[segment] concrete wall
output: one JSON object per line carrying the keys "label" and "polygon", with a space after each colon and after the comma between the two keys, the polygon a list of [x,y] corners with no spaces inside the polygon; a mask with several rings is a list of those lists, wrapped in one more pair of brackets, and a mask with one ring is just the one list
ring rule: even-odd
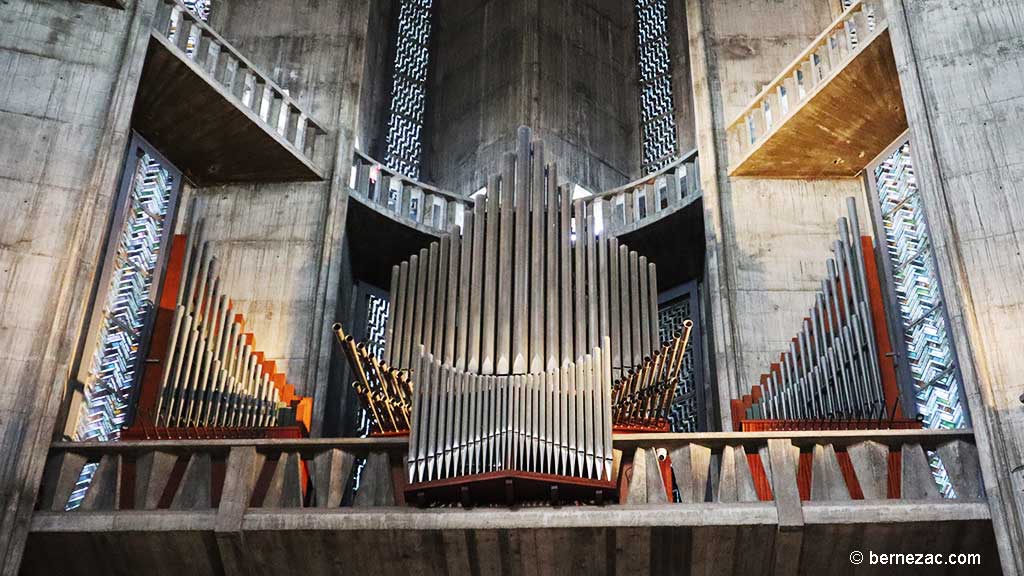
{"label": "concrete wall", "polygon": [[390,109],[390,96],[392,85],[392,72],[394,56],[392,52],[394,5],[391,1],[378,0],[370,3],[368,28],[369,32],[366,41],[366,52],[364,63],[362,90],[359,101],[360,107],[356,136],[356,148],[374,158],[384,158],[385,140]]}
{"label": "concrete wall", "polygon": [[225,275],[226,289],[256,335],[258,346],[281,366],[300,394],[314,396],[314,432],[319,429],[329,378],[332,343],[329,328],[335,319],[349,320],[338,306],[339,296],[352,280],[340,267],[352,150],[361,118],[373,116],[359,106],[366,69],[367,38],[381,32],[369,29],[371,0],[317,2],[266,0],[218,0],[213,7],[211,25],[293,96],[330,134],[318,143],[317,160],[329,176],[325,182],[219,186],[196,190],[194,209],[206,220],[218,254],[227,265]]}
{"label": "concrete wall", "polygon": [[434,65],[430,82],[431,115],[427,128],[426,175],[441,187],[469,193],[484,185],[487,175],[499,171],[501,155],[514,149],[516,127],[524,123],[534,128],[534,135],[545,141],[546,152],[559,160],[560,178],[574,180],[595,191],[619,186],[635,177],[639,169],[638,103],[632,4],[615,0],[575,0],[563,2],[542,2],[538,0],[450,0],[437,3],[433,46]]}
{"label": "concrete wall", "polygon": [[699,147],[708,245],[708,285],[714,329],[714,350],[723,418],[728,418],[728,400],[747,392],[796,335],[825,273],[825,263],[837,234],[836,219],[845,214],[845,197],[854,196],[861,201],[862,234],[870,234],[862,181],[796,181],[729,178],[724,129],[767,83],[771,82],[833,19],[831,2],[796,0],[687,0],[687,16],[694,90],[697,143]]}
{"label": "concrete wall", "polygon": [[0,496],[0,564],[3,574],[16,574],[38,483],[59,405],[69,379],[92,288],[128,137],[128,124],[153,6],[151,1],[132,2],[125,11],[90,4],[52,0],[11,0],[0,10],[0,214],[4,223],[0,228]]}
{"label": "concrete wall", "polygon": [[671,54],[672,72],[672,81],[679,151],[684,154],[697,147],[696,137],[695,112],[693,97],[693,85],[691,75],[689,44],[689,33],[686,14],[686,0],[670,0],[668,12],[669,49]]}
{"label": "concrete wall", "polygon": [[986,484],[1005,574],[1024,573],[1024,418],[1022,371],[1024,367],[1024,289],[1024,150],[1024,5],[1016,0],[954,0],[946,2],[895,0],[887,2],[892,36],[910,126],[913,158],[935,248],[973,423],[986,473]]}

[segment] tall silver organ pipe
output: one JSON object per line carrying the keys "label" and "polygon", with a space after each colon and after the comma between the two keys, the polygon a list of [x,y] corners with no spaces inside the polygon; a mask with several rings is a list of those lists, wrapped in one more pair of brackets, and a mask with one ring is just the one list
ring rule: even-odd
{"label": "tall silver organ pipe", "polygon": [[[382,378],[371,377],[363,401],[372,400],[383,423],[378,430],[393,429],[391,415],[380,412],[386,397],[397,401],[399,389],[411,393],[409,480],[414,484],[506,471],[546,474],[586,482],[612,483],[612,384],[660,350],[657,315],[657,277],[655,264],[603,232],[601,212],[592,203],[573,199],[574,184],[559,184],[555,163],[546,163],[543,146],[525,126],[518,131],[517,150],[504,156],[500,174],[489,177],[486,194],[475,198],[472,210],[465,213],[462,226],[392,268],[390,295],[392,313],[387,322]],[[349,341],[346,352],[356,364],[367,361]],[[396,387],[387,374],[411,374],[407,389],[399,375]]]}
{"label": "tall silver organ pipe", "polygon": [[220,276],[220,263],[206,238],[203,222],[197,222],[187,233],[187,245],[174,315],[154,412],[147,416],[154,426],[165,428],[264,428],[278,425],[279,408],[284,407],[279,388],[283,375],[272,374],[261,352],[254,350],[242,323],[224,289]]}
{"label": "tall silver organ pipe", "polygon": [[761,379],[762,396],[743,415],[748,419],[799,420],[860,420],[885,418],[889,411],[884,396],[863,251],[859,235],[859,223],[855,200],[850,197],[847,201],[848,216],[837,220],[838,238],[832,245],[833,256],[825,263],[825,278],[795,337],[779,359]]}
{"label": "tall silver organ pipe", "polygon": [[461,228],[393,267],[390,294],[392,306],[383,361],[396,368],[413,370],[418,347],[440,362],[483,375],[539,374],[565,365],[591,353],[605,335],[610,338],[613,378],[617,379],[648,356],[661,344],[658,337],[656,265],[602,232],[601,215],[593,213],[593,204],[572,200],[574,184],[557,185],[555,164],[545,164],[542,142],[530,142],[530,129],[520,128],[517,154],[507,154],[503,174],[490,178],[486,196],[476,198],[473,211],[467,211]]}

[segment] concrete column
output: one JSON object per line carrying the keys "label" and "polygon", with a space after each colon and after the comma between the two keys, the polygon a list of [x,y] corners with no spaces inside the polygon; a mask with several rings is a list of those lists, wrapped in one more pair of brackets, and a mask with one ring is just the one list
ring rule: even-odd
{"label": "concrete column", "polygon": [[912,155],[934,245],[974,429],[1004,574],[1024,574],[1024,417],[1021,344],[1024,340],[1024,295],[1020,281],[1024,276],[1024,72],[1024,5],[1015,0],[959,0],[939,3],[916,0],[892,0],[887,3],[892,40],[911,132]]}
{"label": "concrete column", "polygon": [[576,0],[557,2],[534,0],[454,0],[436,3],[430,93],[430,116],[427,127],[426,175],[441,187],[469,193],[484,185],[487,174],[499,172],[501,155],[514,148],[516,128],[524,123],[534,128],[534,137],[543,140],[547,157],[559,163],[560,177],[597,191],[621,185],[636,177],[639,171],[638,94],[636,79],[633,3],[616,0]]}
{"label": "concrete column", "polygon": [[687,0],[687,17],[697,142],[699,148],[707,244],[707,275],[705,282],[709,295],[714,348],[711,352],[716,367],[723,429],[730,429],[729,400],[749,391],[799,329],[808,308],[812,306],[836,232],[836,219],[845,213],[845,197],[855,196],[863,203],[863,185],[856,179],[807,181],[730,178],[725,129],[747,104],[816,38],[832,20],[831,3],[796,0]]}
{"label": "concrete column", "polygon": [[0,451],[4,464],[0,469],[0,573],[17,574],[41,472],[63,393],[76,366],[74,362],[122,164],[132,106],[154,8],[153,0],[132,1],[124,11],[87,3],[40,0],[14,0],[4,5],[0,28],[0,172],[0,279],[0,427]]}
{"label": "concrete column", "polygon": [[668,25],[672,72],[672,82],[679,151],[683,154],[697,147],[695,128],[695,111],[690,60],[689,41],[686,8],[687,0],[670,0],[668,4]]}

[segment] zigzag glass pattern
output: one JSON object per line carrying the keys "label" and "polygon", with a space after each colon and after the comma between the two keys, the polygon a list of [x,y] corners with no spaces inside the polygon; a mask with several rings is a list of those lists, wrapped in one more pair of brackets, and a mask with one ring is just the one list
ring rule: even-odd
{"label": "zigzag glass pattern", "polygon": [[199,18],[205,22],[209,19],[211,4],[211,0],[182,0],[183,4]]}
{"label": "zigzag glass pattern", "polygon": [[[368,292],[366,296],[366,307],[365,345],[371,353],[378,357],[383,357],[385,349],[386,335],[386,327],[390,309],[389,300]],[[367,410],[362,408],[360,414],[358,431],[361,438],[369,434],[371,424]]]}
{"label": "zigzag glass pattern", "polygon": [[[927,428],[961,428],[966,426],[958,368],[946,324],[946,313],[933,256],[932,247],[921,200],[914,173],[909,141],[898,148],[874,169],[875,187],[878,193],[888,256],[892,265],[897,301],[901,317],[906,354],[916,391],[916,404]],[[930,464],[941,493],[947,498],[956,497],[944,467],[936,453],[929,452]]]}
{"label": "zigzag glass pattern", "polygon": [[[153,305],[150,298],[163,237],[165,221],[171,201],[174,179],[170,172],[153,156],[143,153],[137,159],[127,201],[128,206],[114,257],[114,267],[109,283],[103,308],[99,339],[84,392],[84,400],[75,435],[76,440],[113,441],[118,438],[127,413],[128,404],[135,381],[142,335]],[[66,508],[77,508],[84,496],[97,464],[89,464],[84,468]]]}
{"label": "zigzag glass pattern", "polygon": [[910,145],[906,142],[874,170],[886,239],[887,252],[893,268],[895,286],[910,368],[917,390],[917,404],[928,428],[958,428],[964,425],[959,376],[946,323],[945,310],[934,262],[931,243],[910,155]]}
{"label": "zigzag glass pattern", "polygon": [[384,163],[391,168],[411,178],[418,179],[420,175],[420,164],[422,152],[422,135],[426,98],[426,86],[431,30],[432,0],[401,0],[399,12],[394,61],[392,94]]}
{"label": "zigzag glass pattern", "polygon": [[645,174],[654,172],[674,161],[678,153],[673,94],[671,79],[671,64],[667,23],[668,0],[636,0],[638,59],[640,78],[640,105],[642,152],[642,168]]}

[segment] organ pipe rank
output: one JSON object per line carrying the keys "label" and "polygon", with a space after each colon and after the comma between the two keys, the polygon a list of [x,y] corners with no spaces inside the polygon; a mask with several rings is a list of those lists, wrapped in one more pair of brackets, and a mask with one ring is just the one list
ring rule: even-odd
{"label": "organ pipe rank", "polygon": [[383,359],[378,360],[336,326],[336,334],[354,372],[356,392],[373,419],[374,434],[410,432],[407,498],[422,503],[460,501],[464,504],[493,500],[512,502],[533,497],[598,500],[615,496],[611,432],[614,424],[654,430],[663,425],[676,385],[690,330],[659,347],[657,313],[657,278],[655,265],[605,233],[595,203],[573,202],[574,184],[559,184],[556,164],[545,162],[542,142],[531,142],[530,129],[520,128],[516,153],[504,156],[501,173],[488,178],[486,194],[478,197],[458,228],[391,269],[390,303]]}

